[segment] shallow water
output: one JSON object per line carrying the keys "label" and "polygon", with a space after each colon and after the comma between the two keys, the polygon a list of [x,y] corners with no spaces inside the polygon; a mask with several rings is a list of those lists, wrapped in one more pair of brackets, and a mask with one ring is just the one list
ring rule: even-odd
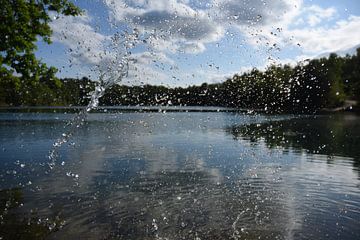
{"label": "shallow water", "polygon": [[54,169],[48,169],[48,154],[54,141],[64,132],[64,125],[74,115],[59,113],[0,113],[0,143],[1,147],[0,176],[1,201],[11,202],[9,192],[13,191],[20,195],[13,206],[6,205],[6,211],[1,209],[2,222],[0,232],[4,236],[11,236],[14,226],[23,227],[27,224],[29,230],[16,233],[24,236],[30,232],[35,236],[41,235],[49,239],[256,239],[360,239],[360,117],[352,115],[312,116],[285,116],[247,115],[231,112],[169,112],[165,113],[147,112],[114,112],[110,113],[93,113],[89,115],[86,124],[77,129],[70,141],[62,147]]}

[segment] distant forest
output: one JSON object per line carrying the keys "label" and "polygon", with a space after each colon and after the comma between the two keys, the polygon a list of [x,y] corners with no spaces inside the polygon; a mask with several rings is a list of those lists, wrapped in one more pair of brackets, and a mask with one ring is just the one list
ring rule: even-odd
{"label": "distant forest", "polygon": [[[315,113],[325,108],[333,108],[345,106],[347,102],[360,102],[360,47],[356,55],[341,57],[333,53],[327,58],[315,59],[299,63],[294,67],[287,65],[273,65],[262,71],[255,69],[241,75],[235,75],[222,83],[210,84],[205,83],[200,86],[192,86],[184,88],[171,88],[160,86],[145,85],[141,86],[133,86],[117,85],[107,89],[105,94],[100,100],[100,105],[121,105],[125,106],[142,105],[146,106],[153,105],[213,106],[264,110],[268,112],[299,113]],[[43,78],[36,82],[22,82],[0,78],[0,106],[71,106],[86,105],[89,100],[88,96],[97,83],[87,78],[77,79],[50,79]]]}

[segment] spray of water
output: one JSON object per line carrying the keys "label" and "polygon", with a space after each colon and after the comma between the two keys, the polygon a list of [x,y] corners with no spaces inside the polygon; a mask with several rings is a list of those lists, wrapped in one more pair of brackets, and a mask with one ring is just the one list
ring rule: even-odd
{"label": "spray of water", "polygon": [[64,144],[68,142],[77,129],[85,123],[88,113],[98,107],[100,98],[104,95],[106,90],[112,86],[121,82],[128,74],[131,51],[137,44],[139,41],[139,33],[137,29],[133,29],[131,33],[125,31],[123,34],[117,33],[112,37],[111,42],[107,56],[96,68],[99,73],[99,80],[96,85],[94,91],[91,92],[89,96],[90,100],[87,106],[78,113],[66,124],[64,133],[54,142],[53,146],[48,155],[49,161],[48,165],[50,169],[54,168],[59,157],[59,150],[62,146]]}

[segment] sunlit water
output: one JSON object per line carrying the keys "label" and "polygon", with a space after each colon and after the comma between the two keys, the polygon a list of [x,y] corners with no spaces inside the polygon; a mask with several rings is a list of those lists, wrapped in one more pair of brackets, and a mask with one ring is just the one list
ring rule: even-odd
{"label": "sunlit water", "polygon": [[0,120],[0,175],[1,201],[7,197],[9,191],[20,191],[21,203],[0,212],[2,221],[0,233],[5,235],[20,226],[17,222],[28,222],[30,227],[44,226],[50,230],[46,235],[49,239],[305,239],[360,239],[360,117],[353,115],[325,116],[284,116],[248,115],[230,112],[110,112],[89,114],[84,125],[77,129],[70,140],[60,148],[56,166],[50,172],[48,155],[54,140],[64,132],[64,123],[73,118],[73,114],[53,113],[0,113]]}

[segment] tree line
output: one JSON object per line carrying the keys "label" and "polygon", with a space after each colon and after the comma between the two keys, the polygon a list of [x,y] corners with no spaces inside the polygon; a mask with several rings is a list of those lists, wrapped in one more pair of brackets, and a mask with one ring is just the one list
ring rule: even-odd
{"label": "tree line", "polygon": [[[349,100],[360,101],[360,47],[356,55],[341,57],[333,53],[327,58],[314,59],[299,63],[293,67],[289,65],[273,65],[262,71],[255,69],[240,75],[237,74],[223,82],[214,84],[204,83],[200,86],[178,87],[173,88],[162,86],[145,85],[137,86],[116,85],[106,90],[105,94],[100,100],[100,105],[138,105],[142,106],[155,105],[211,106],[253,109],[259,109],[272,112],[314,113],[322,109],[343,106],[344,102]],[[19,88],[14,87],[18,81],[10,81],[0,78],[0,103],[4,106],[36,106],[40,105],[57,106],[87,105],[89,95],[97,83],[87,78],[77,79],[59,79],[42,77],[37,83],[25,84]]]}
{"label": "tree line", "polygon": [[0,83],[0,105],[50,105],[60,103],[59,95],[63,85],[61,81],[55,77],[57,69],[53,67],[49,67],[35,56],[35,52],[37,48],[36,42],[40,40],[50,45],[51,41],[52,30],[49,24],[52,20],[50,13],[65,16],[77,16],[83,12],[70,1],[66,0],[5,0],[0,0]]}
{"label": "tree line", "polygon": [[[256,69],[240,75],[235,75],[222,83],[214,84],[205,84],[183,88],[172,88],[161,86],[123,86],[117,85],[107,90],[100,103],[104,105],[174,105],[215,106],[256,109],[261,109],[271,112],[294,112],[303,113],[316,112],[324,108],[331,108],[343,106],[344,102],[351,100],[359,101],[360,95],[360,48],[355,55],[342,57],[332,54],[327,58],[315,59],[300,63],[294,67],[287,65],[272,65],[262,72]],[[49,67],[35,56],[36,44],[39,39],[50,45],[52,32],[49,24],[52,20],[51,14],[66,16],[74,16],[81,15],[82,11],[69,0],[39,0],[35,1],[25,0],[0,0],[1,9],[0,40],[0,106],[59,106],[86,105],[89,100],[88,96],[97,84],[88,78],[78,79],[59,79],[55,77],[57,69],[53,67]]]}

